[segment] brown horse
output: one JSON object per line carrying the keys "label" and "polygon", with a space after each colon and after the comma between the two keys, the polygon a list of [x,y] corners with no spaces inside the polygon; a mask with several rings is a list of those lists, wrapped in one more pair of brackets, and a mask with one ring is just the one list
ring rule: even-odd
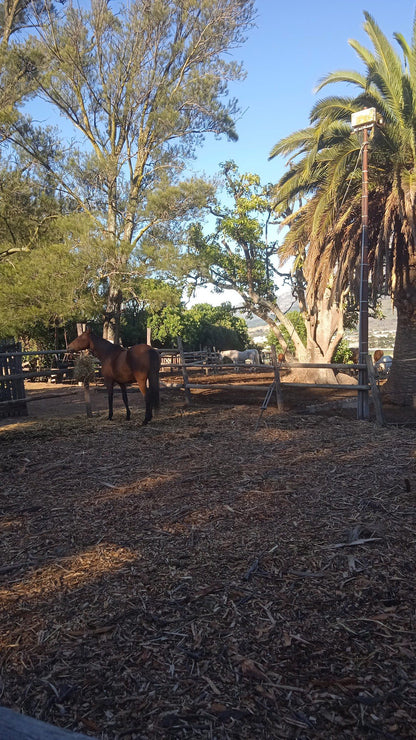
{"label": "brown horse", "polygon": [[127,414],[127,420],[131,419],[127,395],[126,385],[136,382],[145,399],[146,410],[143,424],[147,424],[152,418],[152,411],[159,408],[159,382],[160,356],[157,350],[146,344],[137,344],[128,349],[124,349],[94,334],[89,328],[68,345],[68,351],[89,350],[102,362],[102,376],[108,392],[109,420],[113,418],[113,393],[114,383],[119,383]]}

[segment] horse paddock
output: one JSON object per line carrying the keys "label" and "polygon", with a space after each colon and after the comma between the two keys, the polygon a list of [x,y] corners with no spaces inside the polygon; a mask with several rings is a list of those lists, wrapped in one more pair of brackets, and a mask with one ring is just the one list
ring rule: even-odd
{"label": "horse paddock", "polygon": [[416,531],[413,427],[395,424],[385,427],[356,420],[348,404],[331,409],[320,390],[286,395],[288,408],[282,415],[271,402],[258,424],[263,393],[199,391],[187,409],[178,390],[163,390],[160,414],[146,427],[141,426],[143,407],[138,392],[131,398],[132,418],[128,423],[120,396],[115,397],[113,422],[108,421],[106,392],[92,390],[93,419],[86,419],[81,389],[34,383],[28,394],[54,397],[30,402],[28,418],[0,420],[1,518],[0,612],[2,705],[58,726],[104,740],[171,738],[303,738],[408,738],[416,736],[415,588]]}

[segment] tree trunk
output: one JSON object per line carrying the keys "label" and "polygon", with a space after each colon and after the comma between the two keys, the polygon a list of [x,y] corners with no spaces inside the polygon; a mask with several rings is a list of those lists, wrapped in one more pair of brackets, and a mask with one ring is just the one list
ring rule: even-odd
{"label": "tree trunk", "polygon": [[118,344],[120,340],[120,325],[121,317],[122,295],[121,290],[110,289],[104,316],[103,334],[103,338],[116,344]]}
{"label": "tree trunk", "polygon": [[[264,320],[268,325],[277,338],[288,360],[290,355],[287,349],[287,343],[280,330],[280,324],[284,325],[294,346],[296,361],[303,363],[331,363],[332,359],[337,347],[343,336],[343,313],[341,308],[342,302],[338,303],[331,298],[331,293],[328,288],[320,299],[316,298],[313,294],[309,294],[313,308],[308,310],[306,299],[301,302],[301,312],[306,328],[306,347],[303,343],[290,319],[286,316],[274,305],[256,296],[252,304],[246,299],[247,308]],[[297,374],[304,377],[305,382],[326,383],[336,383],[335,375],[332,369],[318,368],[314,369],[305,369]]]}
{"label": "tree trunk", "polygon": [[[104,313],[103,338],[115,344],[119,344],[120,340],[120,330],[122,297],[122,293],[120,289],[112,285],[112,278],[109,278],[109,289],[106,308]],[[115,265],[115,269],[121,272],[124,265],[123,260],[119,252],[116,235],[117,229],[117,195],[116,178],[114,178],[112,184],[109,188],[108,195],[107,224],[107,230],[113,241],[113,249],[116,256]]]}
{"label": "tree trunk", "polygon": [[[305,319],[307,334],[307,341],[303,358],[299,357],[299,361],[311,363],[331,363],[335,351],[343,335],[343,315],[339,305],[331,299],[330,291],[326,290],[321,298],[315,299],[313,308]],[[317,383],[336,383],[334,371],[329,368],[318,368],[313,371],[308,369],[308,373],[313,373],[313,380]]]}
{"label": "tree trunk", "polygon": [[413,303],[408,299],[403,301],[395,300],[395,306],[398,314],[396,335],[394,349],[394,355],[391,369],[383,391],[393,403],[405,406],[416,406],[416,301]]}

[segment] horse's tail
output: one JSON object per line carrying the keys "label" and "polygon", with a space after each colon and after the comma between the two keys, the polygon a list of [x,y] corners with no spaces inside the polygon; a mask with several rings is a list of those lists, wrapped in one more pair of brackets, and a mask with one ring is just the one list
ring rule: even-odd
{"label": "horse's tail", "polygon": [[157,410],[160,406],[159,378],[160,364],[161,364],[159,352],[153,348],[149,348],[149,362],[148,383],[148,387],[146,390],[147,399],[150,404],[151,408]]}

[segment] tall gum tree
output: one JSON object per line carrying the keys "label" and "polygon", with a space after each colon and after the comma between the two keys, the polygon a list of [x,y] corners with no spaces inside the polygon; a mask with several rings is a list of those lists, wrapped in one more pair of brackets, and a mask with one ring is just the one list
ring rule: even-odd
{"label": "tall gum tree", "polygon": [[[195,271],[201,280],[213,283],[218,290],[233,289],[241,296],[244,312],[255,314],[265,321],[286,352],[287,342],[281,330],[281,326],[285,327],[294,345],[296,358],[301,362],[329,363],[343,334],[342,313],[329,298],[327,291],[318,301],[308,287],[308,275],[299,257],[291,273],[284,275],[289,280],[306,325],[307,340],[305,345],[287,314],[279,307],[278,278],[285,277],[280,271],[279,248],[278,242],[269,238],[275,217],[274,208],[274,189],[270,186],[263,187],[258,176],[253,174],[240,175],[234,162],[228,161],[222,168],[226,191],[225,205],[219,203],[213,211],[217,221],[216,233],[206,237],[200,227],[194,227],[191,233],[190,248],[196,260]],[[316,383],[325,376],[333,380],[333,372],[316,370]]]}
{"label": "tall gum tree", "polygon": [[55,12],[55,6],[42,0],[3,0],[0,4],[0,144],[4,143],[9,137],[10,127],[18,117],[18,107],[21,102],[34,94],[37,86],[36,77],[36,58],[31,58],[25,53],[28,34],[48,16],[52,16]]}
{"label": "tall gum tree", "polygon": [[416,19],[410,43],[400,33],[393,34],[398,45],[393,47],[370,14],[366,13],[364,27],[373,48],[368,48],[353,39],[349,41],[364,68],[364,72],[340,70],[325,77],[318,86],[317,91],[329,85],[350,84],[358,90],[355,96],[330,95],[317,102],[311,113],[311,127],[298,131],[277,143],[271,154],[290,155],[290,167],[279,183],[279,196],[282,204],[301,198],[302,204],[292,215],[294,229],[290,230],[287,237],[292,246],[300,235],[308,242],[308,260],[318,295],[322,293],[331,277],[334,295],[339,297],[345,290],[358,291],[360,271],[361,237],[361,178],[360,155],[362,143],[360,135],[351,129],[351,114],[369,107],[375,107],[383,122],[382,127],[377,127],[369,143],[369,223],[368,227],[370,294],[375,298],[382,293],[389,292],[397,313],[397,329],[392,367],[384,390],[397,404],[414,405],[416,397]]}
{"label": "tall gum tree", "polygon": [[230,50],[242,44],[254,20],[254,0],[134,0],[121,6],[102,0],[92,0],[90,8],[68,4],[60,20],[51,14],[47,23],[41,25],[39,43],[33,43],[34,52],[43,54],[42,68],[37,61],[40,97],[67,119],[81,136],[79,151],[72,143],[65,168],[55,170],[56,179],[91,217],[104,242],[108,257],[101,267],[102,284],[106,290],[105,334],[117,342],[117,327],[123,301],[128,291],[128,273],[149,262],[139,252],[146,238],[174,220],[184,220],[205,202],[211,191],[206,184],[196,179],[192,183],[180,181],[183,170],[206,134],[227,135],[231,140],[236,139],[234,123],[238,110],[237,103],[228,96],[228,82],[244,77],[241,66],[225,58]]}

